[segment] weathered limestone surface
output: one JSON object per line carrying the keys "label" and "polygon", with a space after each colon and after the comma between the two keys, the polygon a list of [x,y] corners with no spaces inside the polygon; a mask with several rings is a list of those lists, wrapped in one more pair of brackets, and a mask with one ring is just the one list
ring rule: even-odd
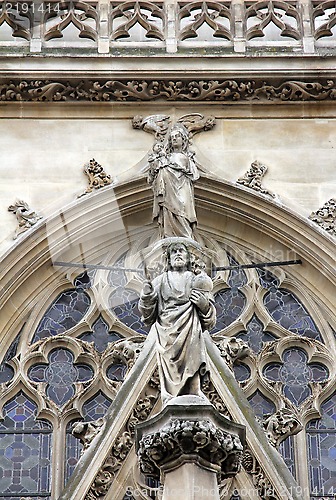
{"label": "weathered limestone surface", "polygon": [[[88,182],[82,168],[94,157],[113,179],[146,175],[141,171],[146,165],[146,155],[152,144],[152,137],[132,129],[131,119],[139,110],[139,106],[135,104],[122,113],[109,107],[104,110],[91,106],[83,107],[82,119],[66,117],[68,111],[64,108],[64,112],[50,110],[47,118],[42,104],[40,112],[35,108],[34,117],[24,116],[25,107],[21,106],[23,119],[7,118],[0,121],[0,153],[3,160],[0,167],[0,252],[12,246],[16,221],[6,208],[18,198],[23,199],[40,213],[45,216],[74,201],[86,188]],[[277,194],[283,204],[306,217],[336,195],[336,152],[335,119],[295,118],[246,118],[246,109],[240,109],[241,116],[235,118],[222,116],[216,119],[216,127],[205,134],[199,134],[194,138],[192,147],[196,152],[196,160],[212,175],[234,182],[245,173],[253,161],[257,160],[268,165],[268,170],[263,182],[264,187]],[[178,117],[184,113],[186,108],[166,108],[165,113]],[[215,108],[201,106],[204,114],[213,114]],[[148,107],[140,113],[157,112],[158,107]],[[198,111],[196,104],[192,111]],[[44,116],[39,120],[39,113]]]}

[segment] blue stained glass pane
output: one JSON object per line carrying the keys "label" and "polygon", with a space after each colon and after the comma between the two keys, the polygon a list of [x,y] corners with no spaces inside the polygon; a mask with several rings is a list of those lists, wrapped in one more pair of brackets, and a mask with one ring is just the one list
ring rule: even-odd
{"label": "blue stained glass pane", "polygon": [[[125,272],[121,269],[120,271],[116,269],[117,270],[111,270],[109,273],[108,278],[108,282],[110,286],[123,288],[126,286],[127,280]],[[125,258],[126,254],[124,254],[115,262],[114,266],[117,267],[125,267]]]}
{"label": "blue stained glass pane", "polygon": [[9,347],[3,358],[2,362],[0,365],[0,384],[8,382],[12,379],[14,375],[14,371],[12,367],[7,364],[16,354],[18,345],[22,330],[24,326],[24,324],[19,333]]}
{"label": "blue stained glass pane", "polygon": [[[84,417],[84,421],[93,421],[105,416],[106,413],[112,401],[108,398],[105,395],[101,390],[96,395],[84,404],[82,409]],[[70,423],[67,428],[66,445],[66,482],[73,472],[76,465],[81,455],[82,446],[79,440],[72,435],[72,430],[74,423]]]}
{"label": "blue stained glass pane", "polygon": [[215,333],[225,328],[239,318],[246,305],[246,299],[245,295],[236,288],[232,288],[219,291],[215,296],[215,303],[217,314],[217,322],[214,328],[211,333]]}
{"label": "blue stained glass pane", "polygon": [[248,399],[248,400],[256,416],[262,417],[264,415],[269,414],[273,414],[276,410],[275,405],[258,390]]}
{"label": "blue stained glass pane", "polygon": [[69,290],[60,294],[58,297],[45,313],[37,329],[33,338],[32,343],[36,342],[41,339],[63,333],[77,324],[84,316],[88,310],[91,302],[89,296],[80,289],[76,290]]}
{"label": "blue stained glass pane", "polygon": [[283,458],[287,466],[287,467],[295,479],[296,478],[295,463],[295,454],[294,449],[293,436],[290,436],[286,439],[280,444],[279,451]]}
{"label": "blue stained glass pane", "polygon": [[235,364],[233,367],[234,374],[237,381],[242,382],[243,382],[249,379],[251,374],[249,367],[241,363],[242,364]]}
{"label": "blue stained glass pane", "polygon": [[260,353],[262,349],[264,342],[267,342],[276,340],[275,336],[267,332],[264,333],[262,324],[255,315],[247,325],[247,329],[246,332],[241,332],[236,336],[247,342],[250,348],[256,353]]}
{"label": "blue stained glass pane", "polygon": [[69,424],[66,435],[66,457],[65,484],[72,474],[79,459],[80,458],[83,447],[79,439],[74,437],[71,432],[73,424]]}
{"label": "blue stained glass pane", "polygon": [[272,289],[264,296],[264,304],[271,317],[279,324],[286,329],[293,333],[315,339],[323,342],[322,338],[312,318],[296,296],[286,289]]}
{"label": "blue stained glass pane", "polygon": [[[232,288],[236,288],[244,286],[247,282],[247,277],[245,272],[241,269],[234,269],[230,271],[230,274],[228,280],[228,285]],[[227,254],[230,266],[238,266],[239,264],[228,252]]]}
{"label": "blue stained glass pane", "polygon": [[5,383],[9,381],[13,378],[14,374],[14,372],[13,368],[5,363],[2,363],[0,366],[0,384]]}
{"label": "blue stained glass pane", "polygon": [[283,355],[283,364],[275,363],[271,363],[265,367],[263,373],[265,377],[273,381],[282,382],[284,395],[289,399],[298,407],[305,399],[311,395],[311,390],[308,383],[318,378],[319,381],[326,380],[329,374],[327,368],[320,364],[307,365],[308,357],[306,353],[303,349],[296,348],[292,348],[285,351]]}
{"label": "blue stained glass pane", "polygon": [[91,288],[93,283],[95,272],[95,270],[88,270],[90,271],[86,271],[80,275],[75,278],[74,284],[77,290],[78,289],[87,289]]}
{"label": "blue stained glass pane", "polygon": [[119,288],[110,295],[109,301],[109,305],[114,314],[118,317],[118,319],[128,326],[130,328],[141,334],[148,335],[149,327],[143,324],[141,320],[141,314],[138,308],[139,295],[135,291],[127,289]]}
{"label": "blue stained glass pane", "polygon": [[99,391],[95,396],[86,402],[83,406],[84,421],[89,421],[96,420],[104,416],[110,406],[112,401],[104,395],[103,391]]}
{"label": "blue stained glass pane", "polygon": [[85,382],[93,378],[93,369],[87,365],[82,364],[74,365],[74,355],[67,349],[60,348],[52,351],[49,355],[49,365],[43,364],[34,365],[28,372],[28,377],[35,382],[42,382],[47,383],[46,394],[48,398],[52,400],[56,404],[61,407],[75,395],[75,382]]}
{"label": "blue stained glass pane", "polygon": [[94,324],[92,327],[92,332],[82,334],[79,338],[82,340],[89,342],[93,342],[95,347],[98,352],[103,352],[107,347],[109,343],[114,342],[123,338],[122,336],[117,333],[113,331],[109,331],[108,324],[100,317]]}
{"label": "blue stained glass pane", "polygon": [[29,399],[27,397],[21,390],[16,396],[5,404],[3,410],[4,419],[0,421],[0,430],[9,430],[13,431],[20,430],[36,430],[40,429],[51,430],[51,425],[47,422],[43,420],[36,420],[37,405]]}
{"label": "blue stained glass pane", "polygon": [[109,367],[107,371],[107,376],[110,380],[115,381],[123,381],[125,378],[126,373],[127,369],[127,366],[122,364],[114,364]]}
{"label": "blue stained glass pane", "polygon": [[336,393],[321,405],[322,418],[312,421],[307,424],[307,429],[310,430],[319,429],[323,430],[328,429],[334,429],[336,432]]}
{"label": "blue stained glass pane", "polygon": [[256,268],[257,272],[259,276],[260,283],[263,288],[270,289],[275,289],[279,287],[280,282],[277,277],[273,274],[266,268]]}
{"label": "blue stained glass pane", "polygon": [[49,497],[50,489],[51,438],[52,427],[49,423],[42,420],[35,420],[37,406],[21,392],[17,396],[3,406],[4,419],[0,425],[0,447],[0,490],[6,498],[17,495],[17,497],[34,495],[34,499],[45,492],[44,497]]}

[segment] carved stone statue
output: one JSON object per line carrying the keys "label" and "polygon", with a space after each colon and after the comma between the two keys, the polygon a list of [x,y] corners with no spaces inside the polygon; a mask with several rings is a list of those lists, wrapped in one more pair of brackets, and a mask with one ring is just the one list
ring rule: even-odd
{"label": "carved stone statue", "polygon": [[192,237],[193,228],[197,222],[195,207],[193,184],[200,176],[194,160],[194,153],[189,150],[189,133],[183,124],[177,123],[170,131],[166,145],[159,141],[153,148],[153,152],[148,156],[149,166],[148,181],[154,191],[153,218],[159,224],[160,238],[175,236]]}
{"label": "carved stone statue", "polygon": [[167,249],[167,270],[157,277],[152,282],[146,281],[143,287],[139,303],[139,308],[143,316],[143,320],[147,325],[151,325],[156,335],[158,362],[161,386],[161,395],[164,403],[175,396],[190,394],[205,397],[201,391],[201,384],[208,375],[208,370],[206,352],[203,336],[203,331],[210,329],[216,324],[216,312],[212,295],[212,280],[202,270],[196,274],[191,269],[191,253],[182,239],[169,245]]}

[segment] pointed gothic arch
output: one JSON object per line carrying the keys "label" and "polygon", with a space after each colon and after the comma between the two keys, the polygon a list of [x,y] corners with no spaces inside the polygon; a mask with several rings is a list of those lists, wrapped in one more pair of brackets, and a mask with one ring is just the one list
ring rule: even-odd
{"label": "pointed gothic arch", "polygon": [[[59,336],[42,338],[37,346],[32,340],[40,321],[59,296],[74,288],[75,277],[83,273],[83,269],[54,267],[56,261],[79,262],[84,255],[85,263],[112,265],[126,252],[126,268],[141,265],[138,252],[155,235],[155,228],[151,223],[152,196],[143,178],[138,178],[82,198],[43,221],[23,236],[2,259],[1,274],[1,339],[5,355],[21,328],[22,332],[16,352],[8,362],[16,373],[15,384],[9,380],[0,385],[2,406],[15,397],[18,389],[26,388],[29,396],[34,394],[28,374],[30,369],[39,358],[38,349],[51,350],[72,345],[77,359],[91,367],[95,374],[102,370],[102,380],[87,388],[84,381],[72,379],[74,384],[85,384],[66,401],[71,403],[65,411],[63,433],[70,422],[83,416],[83,405],[101,392],[114,399],[108,418],[112,431],[105,426],[100,434],[96,432],[96,450],[91,446],[82,459],[80,469],[92,460],[96,467],[85,476],[71,480],[61,498],[89,498],[92,487],[97,493],[98,475],[104,473],[116,443],[124,450],[128,470],[117,468],[118,486],[109,483],[104,492],[107,498],[123,498],[127,484],[137,487],[140,478],[134,478],[135,453],[128,455],[130,443],[121,442],[120,432],[131,434],[135,421],[146,417],[159,402],[152,339],[148,338],[147,343],[134,367],[135,355],[127,367],[128,373],[132,372],[122,385],[106,375],[110,356],[114,356],[114,344],[98,359],[94,348],[78,338],[90,329],[100,316],[127,341],[132,338],[132,329],[108,310],[109,282],[107,270],[102,272],[95,286],[84,292],[90,297],[90,304],[82,320]],[[331,397],[336,366],[330,353],[336,351],[333,333],[336,327],[333,305],[335,293],[334,240],[312,224],[275,201],[247,189],[203,175],[195,190],[200,232],[207,244],[236,256],[239,262],[302,259],[304,265],[275,272],[282,284],[304,304],[317,326],[324,344],[286,334],[282,326],[268,316],[262,303],[265,292],[255,293],[259,276],[248,270],[245,293],[248,307],[225,330],[225,335],[233,340],[255,314],[265,327],[280,340],[271,353],[263,353],[269,362],[282,362],[281,353],[300,342],[309,359],[328,367],[328,379],[315,383],[312,403],[306,402],[304,424],[320,416],[320,405]],[[228,377],[236,389],[242,391],[224,362],[231,361],[213,345],[220,342],[222,331],[207,339],[212,366],[212,381],[214,389],[214,401],[224,405],[232,418],[249,424],[249,452],[251,456],[237,485],[247,484],[255,488],[263,495],[249,466],[254,459],[254,470],[262,469],[261,475],[269,481],[276,475],[272,486],[280,493],[280,483],[285,479],[286,489],[294,485],[286,470],[283,477],[275,472],[281,465],[281,457],[268,443],[246,400],[238,407],[233,403],[237,397],[224,384]],[[255,373],[250,380],[241,384],[251,394],[262,387],[257,355],[245,363]],[[55,421],[52,408],[43,405],[43,384],[47,381],[41,379],[36,386],[41,415]],[[257,442],[268,456],[270,465],[263,470],[258,459]],[[63,479],[54,481],[51,499],[57,498],[63,488]],[[223,273],[218,277],[218,291],[228,282],[228,276]],[[277,403],[277,410],[281,410],[282,395],[279,391],[272,396]],[[139,291],[139,283],[134,276],[128,279],[128,285]],[[64,467],[54,457],[53,465],[63,477]],[[301,486],[309,489],[308,475],[302,479]],[[271,396],[273,390],[270,385],[262,390]],[[304,437],[299,434],[296,443],[303,446]],[[304,476],[297,465],[298,474]]]}

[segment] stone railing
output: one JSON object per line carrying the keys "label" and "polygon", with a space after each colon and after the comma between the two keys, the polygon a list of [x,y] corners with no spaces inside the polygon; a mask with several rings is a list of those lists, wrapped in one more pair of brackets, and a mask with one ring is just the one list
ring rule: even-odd
{"label": "stone railing", "polygon": [[157,55],[170,53],[209,54],[224,56],[232,54],[302,54],[333,55],[336,47],[336,1],[306,0],[268,0],[258,1],[248,0],[179,2],[175,0],[157,1],[130,0],[125,2],[105,0],[95,1],[75,1],[9,0],[0,3],[0,54],[45,53],[62,53],[94,55],[99,54],[124,55],[138,54]]}

